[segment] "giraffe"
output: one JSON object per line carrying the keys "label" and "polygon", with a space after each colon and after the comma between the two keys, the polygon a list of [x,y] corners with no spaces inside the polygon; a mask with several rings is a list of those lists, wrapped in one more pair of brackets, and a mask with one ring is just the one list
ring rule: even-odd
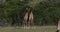
{"label": "giraffe", "polygon": [[33,15],[32,10],[30,10],[28,16],[29,17],[28,20],[29,20],[28,23],[29,26],[33,26]]}
{"label": "giraffe", "polygon": [[24,26],[32,26],[33,24],[33,18],[32,7],[28,7],[27,9],[26,7],[26,12],[24,16],[23,25]]}
{"label": "giraffe", "polygon": [[60,28],[60,19],[58,20],[57,31],[55,32],[59,32]]}
{"label": "giraffe", "polygon": [[26,11],[24,16],[23,25],[23,26],[27,26],[27,22],[28,16],[28,12]]}

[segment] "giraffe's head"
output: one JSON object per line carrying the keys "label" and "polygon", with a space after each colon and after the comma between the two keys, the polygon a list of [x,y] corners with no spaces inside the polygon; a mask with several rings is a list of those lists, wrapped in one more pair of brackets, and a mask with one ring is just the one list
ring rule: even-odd
{"label": "giraffe's head", "polygon": [[27,7],[26,10],[27,12],[31,12],[33,8],[31,7]]}

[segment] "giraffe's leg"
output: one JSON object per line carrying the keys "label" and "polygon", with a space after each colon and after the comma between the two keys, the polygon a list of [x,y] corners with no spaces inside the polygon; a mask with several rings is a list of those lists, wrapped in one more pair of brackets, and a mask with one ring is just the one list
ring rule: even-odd
{"label": "giraffe's leg", "polygon": [[28,22],[26,20],[26,26],[28,26]]}
{"label": "giraffe's leg", "polygon": [[34,25],[33,20],[29,21],[31,22],[30,25],[33,26]]}
{"label": "giraffe's leg", "polygon": [[59,32],[59,30],[55,31],[58,32]]}
{"label": "giraffe's leg", "polygon": [[23,26],[25,26],[25,22],[23,20]]}
{"label": "giraffe's leg", "polygon": [[28,21],[27,24],[27,26],[30,26],[30,21]]}
{"label": "giraffe's leg", "polygon": [[27,22],[28,21],[24,20],[23,25],[26,26],[27,26]]}
{"label": "giraffe's leg", "polygon": [[32,26],[30,24],[30,20],[29,22],[29,26]]}

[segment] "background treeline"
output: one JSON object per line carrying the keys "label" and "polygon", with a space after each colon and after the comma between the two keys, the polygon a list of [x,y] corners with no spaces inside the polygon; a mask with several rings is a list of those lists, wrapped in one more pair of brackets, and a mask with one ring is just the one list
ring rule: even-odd
{"label": "background treeline", "polygon": [[[1,2],[0,7],[0,26],[10,25],[14,24],[15,25],[22,25],[23,18],[24,14],[25,8],[28,7],[28,0],[5,0]],[[60,4],[59,0],[46,0],[42,1],[35,5],[34,9],[32,11],[34,15],[34,24],[36,25],[40,25],[38,26],[43,25],[57,25],[57,22],[60,17]],[[33,0],[31,0],[31,1],[32,1]],[[13,24],[13,22],[14,22],[14,23]]]}

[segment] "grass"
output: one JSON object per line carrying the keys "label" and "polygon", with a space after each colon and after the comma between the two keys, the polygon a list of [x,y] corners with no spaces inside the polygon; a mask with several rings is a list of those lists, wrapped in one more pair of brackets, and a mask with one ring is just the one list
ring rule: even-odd
{"label": "grass", "polygon": [[38,26],[40,27],[34,26],[36,27],[0,27],[0,32],[55,32],[56,30],[56,26]]}

